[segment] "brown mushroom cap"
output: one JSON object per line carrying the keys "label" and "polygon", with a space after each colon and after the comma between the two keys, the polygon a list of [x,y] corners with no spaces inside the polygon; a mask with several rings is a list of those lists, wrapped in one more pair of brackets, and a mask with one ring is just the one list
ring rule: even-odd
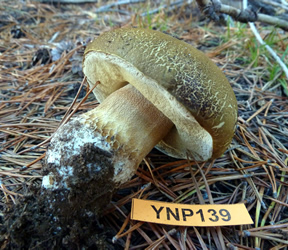
{"label": "brown mushroom cap", "polygon": [[103,33],[88,45],[84,53],[83,70],[91,87],[99,80],[100,84],[94,90],[95,97],[101,102],[114,91],[128,84],[133,85],[146,98],[151,102],[176,125],[169,133],[157,146],[157,148],[172,156],[180,158],[187,158],[186,152],[190,152],[196,160],[205,160],[218,157],[224,152],[230,143],[234,134],[237,117],[237,104],[234,92],[223,73],[206,55],[184,42],[160,32],[141,28],[123,28]]}

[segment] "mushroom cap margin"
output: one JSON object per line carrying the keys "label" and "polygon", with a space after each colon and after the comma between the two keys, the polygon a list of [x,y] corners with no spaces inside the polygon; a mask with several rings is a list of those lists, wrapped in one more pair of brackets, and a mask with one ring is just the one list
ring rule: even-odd
{"label": "mushroom cap margin", "polygon": [[[88,45],[84,53],[83,70],[91,86],[98,80],[102,83],[93,90],[97,99],[101,102],[110,94],[128,83],[133,85],[170,119],[174,122],[176,127],[171,133],[172,137],[165,139],[158,144],[158,148],[174,157],[186,158],[186,154],[181,147],[181,140],[195,140],[193,133],[197,132],[199,123],[205,130],[195,142],[197,144],[204,139],[204,152],[209,145],[209,135],[212,137],[213,149],[212,158],[217,158],[224,152],[230,143],[234,134],[237,117],[237,103],[235,95],[227,79],[218,67],[205,55],[187,43],[157,31],[139,28],[123,28],[103,33]],[[95,58],[99,58],[97,63],[103,71],[99,75],[99,70],[95,72],[95,67],[89,68]],[[179,137],[179,132],[183,126],[175,124],[182,121],[185,125],[184,134]],[[197,151],[193,157],[201,161],[208,157],[197,157]],[[174,141],[180,145],[178,149],[171,145]],[[186,123],[191,122],[191,130]],[[93,61],[88,62],[88,57]],[[150,86],[155,85],[150,91]],[[176,120],[171,116],[177,116]],[[185,137],[191,135],[191,139]],[[171,113],[170,108],[175,110]]]}

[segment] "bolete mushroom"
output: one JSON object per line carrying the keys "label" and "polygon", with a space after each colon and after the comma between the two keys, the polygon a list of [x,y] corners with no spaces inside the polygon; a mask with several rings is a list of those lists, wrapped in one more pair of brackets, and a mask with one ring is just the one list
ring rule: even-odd
{"label": "bolete mushroom", "polygon": [[[166,154],[179,158],[187,158],[187,154],[197,161],[203,161],[221,156],[231,142],[234,133],[237,117],[237,103],[233,90],[221,70],[204,54],[183,41],[157,31],[139,28],[120,28],[102,34],[88,45],[84,53],[83,71],[91,88],[98,82],[101,82],[93,91],[100,103],[98,107],[72,120],[60,128],[53,137],[46,155],[46,176],[44,176],[42,185],[47,189],[56,189],[60,188],[70,190],[81,186],[94,201],[96,191],[98,197],[105,197],[105,193],[112,187],[116,187],[131,178],[142,160],[154,146]],[[92,183],[98,186],[88,187]]]}

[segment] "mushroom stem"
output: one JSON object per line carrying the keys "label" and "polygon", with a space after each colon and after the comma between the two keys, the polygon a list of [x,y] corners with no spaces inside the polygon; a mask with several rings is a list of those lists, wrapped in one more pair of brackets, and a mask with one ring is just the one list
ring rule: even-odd
{"label": "mushroom stem", "polygon": [[[61,127],[54,136],[47,152],[46,161],[46,173],[49,173],[43,179],[42,185],[46,188],[58,189],[59,187],[69,189],[77,183],[86,179],[90,179],[97,175],[103,182],[105,178],[110,178],[115,183],[115,187],[127,181],[132,177],[141,161],[149,152],[173,127],[173,123],[164,115],[135,88],[132,85],[128,84],[107,97],[98,107],[84,114]],[[102,172],[111,173],[105,177],[102,176]]]}
{"label": "mushroom stem", "polygon": [[136,164],[140,163],[143,157],[145,157],[158,142],[165,137],[173,126],[173,123],[149,101],[134,87],[132,85],[128,84],[112,94],[106,99],[95,109],[89,112],[84,115],[88,123],[95,121],[98,129],[102,129],[101,133],[115,150],[123,147],[123,151],[130,154],[137,160]]}

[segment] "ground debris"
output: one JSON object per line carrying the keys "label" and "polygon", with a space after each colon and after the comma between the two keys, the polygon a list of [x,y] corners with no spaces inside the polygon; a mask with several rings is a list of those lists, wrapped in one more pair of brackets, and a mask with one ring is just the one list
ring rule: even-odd
{"label": "ground debris", "polygon": [[[116,1],[101,1],[79,5],[67,4],[52,4],[29,1],[3,0],[0,7],[0,183],[1,196],[0,207],[0,240],[3,249],[16,249],[20,246],[33,246],[39,249],[56,249],[58,245],[68,249],[96,247],[104,249],[137,249],[172,248],[200,249],[204,246],[215,249],[223,244],[230,248],[282,248],[288,244],[287,237],[288,211],[287,207],[288,115],[287,80],[280,67],[256,40],[247,25],[230,20],[223,26],[199,19],[199,11],[193,3],[174,4],[180,1],[164,1],[170,13],[165,12],[162,1],[140,1],[132,5],[115,5]],[[237,97],[239,113],[237,128],[232,144],[225,154],[213,162],[198,164],[192,161],[172,159],[154,150],[145,158],[133,179],[121,187],[113,196],[112,201],[99,219],[97,213],[75,214],[74,220],[64,217],[61,223],[65,221],[65,230],[61,231],[58,224],[49,227],[54,211],[49,210],[49,201],[45,199],[45,191],[40,192],[41,181],[43,174],[42,163],[51,135],[57,130],[61,122],[73,114],[77,115],[96,107],[98,103],[84,83],[81,71],[82,55],[87,43],[102,32],[122,26],[136,26],[153,28],[168,33],[185,41],[202,50],[223,70],[230,82]],[[208,204],[212,200],[215,204],[244,202],[254,222],[253,225],[217,228],[175,227],[134,221],[130,220],[131,198],[139,198],[197,205],[202,200]],[[278,28],[258,25],[258,29],[262,38],[272,47],[287,65],[287,34]],[[56,237],[42,241],[40,235],[47,231]],[[101,7],[112,4],[107,11],[97,12]],[[288,11],[276,9],[283,15]],[[190,176],[193,171],[194,181]]]}

